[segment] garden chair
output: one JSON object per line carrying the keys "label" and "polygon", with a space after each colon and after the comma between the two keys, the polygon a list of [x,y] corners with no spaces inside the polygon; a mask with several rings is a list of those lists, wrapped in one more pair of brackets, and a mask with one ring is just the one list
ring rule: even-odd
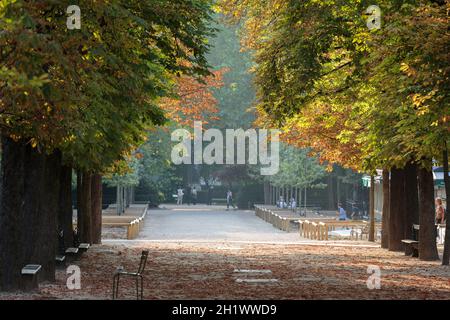
{"label": "garden chair", "polygon": [[123,270],[123,267],[118,267],[113,277],[113,300],[117,298],[118,296],[119,283],[121,276],[126,276],[135,277],[136,283],[136,292],[137,300],[143,299],[143,273],[145,269],[146,264],[149,252],[150,251],[142,251],[140,262],[137,272],[128,272]]}

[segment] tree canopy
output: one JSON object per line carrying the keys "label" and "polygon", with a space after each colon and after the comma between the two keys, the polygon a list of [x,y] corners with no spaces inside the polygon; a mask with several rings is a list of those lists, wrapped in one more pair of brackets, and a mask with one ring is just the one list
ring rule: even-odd
{"label": "tree canopy", "polygon": [[284,126],[284,140],[292,144],[304,147],[311,147],[321,160],[360,170],[372,170],[378,167],[402,166],[407,162],[428,159],[421,163],[429,167],[432,157],[440,159],[441,152],[448,142],[449,129],[448,122],[449,106],[448,102],[449,30],[448,1],[437,3],[433,1],[381,1],[382,21],[381,28],[370,30],[367,26],[366,10],[370,3],[366,1],[286,1],[270,0],[261,2],[250,0],[232,1],[222,0],[222,10],[234,21],[244,24],[243,45],[254,51],[256,81],[258,90],[259,123]]}

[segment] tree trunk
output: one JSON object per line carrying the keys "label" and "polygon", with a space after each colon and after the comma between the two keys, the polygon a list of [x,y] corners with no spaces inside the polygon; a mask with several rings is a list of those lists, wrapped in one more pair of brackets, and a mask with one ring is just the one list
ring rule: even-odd
{"label": "tree trunk", "polygon": [[390,195],[390,172],[387,170],[383,170],[383,198],[382,221],[382,232],[381,247],[386,249],[389,248],[389,217]]}
{"label": "tree trunk", "polygon": [[118,186],[116,188],[116,207],[117,215],[119,215],[119,217],[122,213],[122,195],[121,188],[122,187]]}
{"label": "tree trunk", "polygon": [[416,164],[412,163],[408,163],[405,168],[405,187],[406,197],[405,199],[407,216],[406,214],[405,232],[404,239],[412,239],[412,224],[419,224],[419,210],[418,189],[418,185],[417,176],[418,168]]}
{"label": "tree trunk", "polygon": [[274,187],[271,185],[269,185],[270,187],[269,186],[270,190],[270,200],[269,204],[272,205],[273,205],[274,201],[273,202],[274,198]]}
{"label": "tree trunk", "polygon": [[432,171],[422,168],[418,170],[419,200],[420,227],[419,236],[419,258],[426,261],[439,260],[436,241],[435,212],[434,207],[434,184]]}
{"label": "tree trunk", "polygon": [[339,177],[336,177],[336,202],[339,203],[341,202],[341,186],[339,181]]}
{"label": "tree trunk", "polygon": [[264,202],[267,206],[269,204],[270,192],[270,184],[269,186],[268,182],[264,182]]}
{"label": "tree trunk", "polygon": [[78,217],[77,221],[78,233],[78,238],[80,242],[85,243],[92,243],[91,238],[92,236],[91,219],[92,214],[91,213],[92,206],[91,201],[91,174],[88,172],[80,172],[79,175],[80,184],[77,186],[79,194],[78,205]]}
{"label": "tree trunk", "polygon": [[369,241],[374,242],[375,240],[375,202],[374,204],[375,198],[375,178],[372,174],[370,180],[371,181],[370,192],[370,207],[369,214],[370,218],[369,233]]}
{"label": "tree trunk", "polygon": [[[134,204],[135,202],[135,187],[131,187],[131,204]],[[269,188],[270,190],[270,187]],[[269,201],[270,203],[270,200]]]}
{"label": "tree trunk", "polygon": [[102,176],[98,174],[92,175],[91,195],[92,205],[91,210],[92,214],[91,218],[92,234],[92,243],[97,244],[101,244],[102,222]]}
{"label": "tree trunk", "polygon": [[15,290],[21,287],[21,269],[28,264],[41,264],[40,280],[49,281],[55,281],[55,256],[57,240],[57,220],[59,204],[59,176],[61,164],[61,155],[59,151],[49,155],[41,153],[35,148],[23,141],[15,141],[3,135],[2,140],[3,151],[1,165],[1,177],[2,189],[0,217],[0,290],[7,291]]}
{"label": "tree trunk", "polygon": [[279,198],[279,191],[278,187],[275,187],[275,204],[278,202]]}
{"label": "tree trunk", "polygon": [[33,245],[25,242],[26,240],[23,230],[24,225],[23,220],[23,204],[25,173],[24,167],[25,161],[25,145],[21,142],[16,142],[7,137],[2,136],[1,182],[2,186],[0,220],[0,291],[12,291],[18,289],[20,285],[21,276],[20,271],[25,264],[24,248]]}
{"label": "tree trunk", "polygon": [[304,192],[304,201],[303,199],[304,203],[305,213],[306,215],[307,209],[307,187],[305,187]]}
{"label": "tree trunk", "polygon": [[403,251],[404,248],[401,240],[404,240],[406,216],[406,206],[405,202],[406,198],[405,191],[405,175],[403,169],[392,168],[391,172],[390,187],[390,198],[389,221],[389,251]]}
{"label": "tree trunk", "polygon": [[76,200],[77,206],[77,228],[76,226],[78,240],[79,240],[80,232],[83,221],[82,206],[83,206],[82,201],[83,196],[82,195],[82,172],[81,170],[77,170],[77,202]]}
{"label": "tree trunk", "polygon": [[[42,269],[39,275],[40,280],[51,281],[55,281],[55,253],[57,252],[58,236],[58,220],[60,189],[60,177],[62,162],[62,157],[61,152],[57,150],[50,155],[43,155],[44,161],[44,167],[43,192],[38,202],[41,210],[35,225],[31,224],[31,228],[37,233],[37,239],[34,240],[34,246],[37,247],[34,253],[33,261],[38,261],[38,264],[42,265]],[[30,193],[35,191],[36,185],[30,185]],[[31,153],[37,152],[32,150]]]}
{"label": "tree trunk", "polygon": [[[123,190],[124,207],[125,209],[128,208],[128,192],[129,188],[128,187],[124,187]],[[186,192],[186,197],[189,198],[190,198],[190,192]],[[190,186],[188,190],[190,191]],[[189,203],[190,205],[190,200]]]}
{"label": "tree trunk", "polygon": [[332,174],[329,174],[328,178],[328,193],[327,191],[328,199],[328,209],[330,210],[334,210],[336,207],[334,189],[334,183]]}
{"label": "tree trunk", "polygon": [[445,240],[443,258],[442,265],[449,265],[450,259],[450,222],[449,215],[450,209],[449,211],[450,195],[450,183],[449,170],[448,155],[447,144],[445,141],[445,145],[443,153],[443,163],[444,179],[446,194],[446,217],[445,215],[446,223],[446,227]]}
{"label": "tree trunk", "polygon": [[64,247],[73,247],[73,221],[72,198],[72,168],[69,166],[62,166],[61,170],[60,181],[60,194],[59,201],[58,224],[58,230],[63,231],[64,241]]}
{"label": "tree trunk", "polygon": [[300,211],[301,212],[302,212],[303,204],[303,189],[301,188],[299,188],[299,195],[298,204]]}

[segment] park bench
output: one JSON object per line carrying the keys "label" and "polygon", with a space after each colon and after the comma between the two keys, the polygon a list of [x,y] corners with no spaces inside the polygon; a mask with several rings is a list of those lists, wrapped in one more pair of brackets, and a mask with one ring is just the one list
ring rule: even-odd
{"label": "park bench", "polygon": [[125,227],[127,231],[127,240],[135,239],[144,226],[144,220],[147,213],[147,209],[145,209],[143,214],[140,216],[102,216],[102,227]]}
{"label": "park bench", "polygon": [[65,266],[66,261],[65,252],[64,235],[64,231],[62,230],[61,230],[59,231],[58,232],[58,253],[55,257],[56,268],[57,267],[64,268]]}
{"label": "park bench", "polygon": [[73,261],[77,259],[80,254],[87,251],[91,244],[85,243],[80,244],[78,240],[78,236],[76,231],[74,231],[74,236],[73,247],[65,248],[64,237],[64,233],[62,230],[58,232],[58,253],[55,257],[55,262],[58,267],[65,267],[66,261]]}
{"label": "park bench", "polygon": [[90,244],[88,243],[80,243],[78,247],[78,248],[81,253],[85,252],[90,248]]}
{"label": "park bench", "polygon": [[113,300],[118,297],[119,284],[121,276],[127,276],[134,277],[136,282],[136,292],[137,300],[143,299],[143,274],[147,262],[149,251],[142,251],[140,262],[137,272],[127,272],[123,270],[123,267],[118,267],[113,277]]}
{"label": "park bench", "polygon": [[25,291],[31,291],[37,289],[38,289],[38,283],[39,283],[38,279],[38,275],[42,268],[42,266],[41,265],[33,264],[29,264],[25,266],[24,266],[21,271],[22,278],[21,285],[21,289]]}
{"label": "park bench", "polygon": [[299,233],[301,237],[307,238],[315,240],[329,240],[329,238],[335,238],[342,239],[347,238],[354,239],[352,238],[358,239],[358,230],[360,230],[366,226],[368,222],[362,221],[338,221],[334,219],[310,218],[306,220],[302,219],[298,220],[299,226]]}
{"label": "park bench", "polygon": [[418,257],[419,255],[418,249],[419,243],[419,235],[420,225],[413,224],[412,229],[412,238],[414,239],[405,239],[401,241],[404,245],[405,249],[405,255],[414,257]]}
{"label": "park bench", "polygon": [[65,256],[67,257],[69,262],[76,260],[78,258],[79,254],[80,253],[78,248],[76,247],[68,247],[70,248],[66,248],[65,252]]}
{"label": "park bench", "polygon": [[255,211],[255,215],[279,229],[287,232],[291,232],[292,223],[297,223],[298,217],[289,209],[274,208],[270,209],[263,207],[259,205],[254,206]]}
{"label": "park bench", "polygon": [[[309,237],[312,232],[311,228],[316,227],[314,228],[321,227],[322,229],[322,225],[320,225],[321,222],[336,221],[334,220],[322,218],[309,218],[307,219],[297,219],[296,222],[299,226],[299,231],[300,237],[302,237],[309,238]],[[310,223],[315,222],[319,224],[318,226],[314,226]]]}
{"label": "park bench", "polygon": [[128,240],[135,239],[138,235],[143,226],[143,222],[140,218],[138,219],[134,219],[130,221],[123,221],[109,222],[105,222],[104,221],[103,226],[108,227],[125,227],[127,231],[127,238]]}

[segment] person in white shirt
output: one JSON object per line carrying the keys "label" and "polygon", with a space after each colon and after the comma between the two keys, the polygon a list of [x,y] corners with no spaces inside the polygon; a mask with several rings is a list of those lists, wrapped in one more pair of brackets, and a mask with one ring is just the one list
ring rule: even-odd
{"label": "person in white shirt", "polygon": [[195,186],[194,186],[191,191],[191,193],[193,205],[196,205],[197,199],[197,191]]}
{"label": "person in white shirt", "polygon": [[294,210],[296,209],[296,202],[295,198],[292,197],[290,203],[290,207],[293,211]]}
{"label": "person in white shirt", "polygon": [[177,205],[182,205],[183,201],[183,197],[184,193],[182,188],[179,188],[177,191]]}
{"label": "person in white shirt", "polygon": [[233,203],[233,195],[231,190],[228,190],[227,195],[227,210],[229,210],[230,204],[235,210],[235,207]]}

